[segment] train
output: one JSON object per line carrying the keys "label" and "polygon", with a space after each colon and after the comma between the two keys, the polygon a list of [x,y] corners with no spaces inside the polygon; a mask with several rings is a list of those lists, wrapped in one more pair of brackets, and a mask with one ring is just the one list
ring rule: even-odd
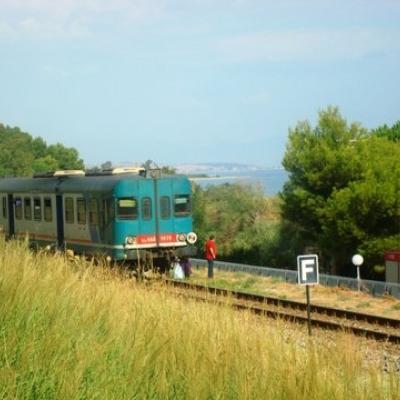
{"label": "train", "polygon": [[62,250],[94,257],[105,257],[108,261],[123,262],[143,271],[152,268],[164,273],[176,257],[190,257],[196,253],[195,244],[198,236],[193,232],[191,183],[186,175],[163,175],[159,169],[130,168],[113,168],[93,173],[89,173],[79,170],[63,170],[40,174],[27,178],[0,178],[0,227],[8,238],[26,237],[32,247]]}

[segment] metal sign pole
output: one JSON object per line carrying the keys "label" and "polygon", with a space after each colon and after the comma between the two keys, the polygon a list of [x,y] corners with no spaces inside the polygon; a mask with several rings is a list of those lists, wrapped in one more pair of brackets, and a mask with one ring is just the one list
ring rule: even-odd
{"label": "metal sign pole", "polygon": [[318,256],[315,254],[310,254],[308,255],[301,255],[297,257],[298,275],[298,283],[306,286],[307,315],[308,333],[310,337],[312,333],[311,330],[311,314],[310,291],[310,285],[319,284],[318,261]]}
{"label": "metal sign pole", "polygon": [[310,294],[310,289],[309,285],[306,285],[306,291],[307,309],[307,315],[308,333],[310,337],[312,335],[311,328],[311,313]]}

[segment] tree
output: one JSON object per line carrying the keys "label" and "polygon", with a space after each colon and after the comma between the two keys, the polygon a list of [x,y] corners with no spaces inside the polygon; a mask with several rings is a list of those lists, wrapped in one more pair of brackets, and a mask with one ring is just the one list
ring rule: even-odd
{"label": "tree", "polygon": [[0,124],[0,176],[29,176],[37,172],[44,172],[59,169],[83,169],[83,161],[79,159],[79,155],[76,149],[72,148],[67,148],[60,144],[48,146],[44,140],[40,137],[34,138],[27,133],[23,132],[17,127],[10,127]]}
{"label": "tree", "polygon": [[[159,167],[157,163],[152,160],[149,159],[143,163],[142,166],[144,168],[147,170],[154,169],[158,169]],[[176,174],[176,169],[170,166],[163,166],[159,169],[161,169],[161,173],[168,175],[171,175]]]}
{"label": "tree", "polygon": [[100,168],[102,169],[100,170],[108,170],[113,168],[112,162],[111,161],[107,161],[103,163],[102,163]]}
{"label": "tree", "polygon": [[84,169],[84,164],[82,159],[79,159],[79,155],[78,151],[74,148],[68,148],[59,143],[49,146],[46,153],[53,157],[58,163],[58,168],[67,170],[68,169]]}
{"label": "tree", "polygon": [[373,134],[379,137],[385,137],[390,140],[396,142],[400,142],[400,121],[397,121],[392,127],[388,127],[385,123],[383,126],[379,127],[372,131],[372,135]]}
{"label": "tree", "polygon": [[350,266],[351,255],[358,251],[364,251],[366,258],[366,265],[372,267],[383,255],[384,243],[395,241],[399,231],[400,205],[399,192],[400,174],[399,164],[400,154],[400,145],[377,135],[370,135],[368,131],[356,123],[348,124],[336,108],[330,107],[319,113],[318,125],[314,128],[307,122],[301,122],[293,129],[289,130],[289,140],[283,162],[284,167],[289,173],[289,180],[285,185],[281,195],[283,201],[282,216],[296,228],[297,235],[302,237],[302,246],[318,246],[326,266],[330,265],[333,272],[345,273]]}
{"label": "tree", "polygon": [[58,162],[50,155],[48,155],[43,157],[35,159],[32,164],[32,168],[35,173],[42,173],[47,172],[54,171],[58,169]]}
{"label": "tree", "polygon": [[142,165],[142,167],[146,169],[147,170],[154,168],[155,162],[149,159],[145,161]]}
{"label": "tree", "polygon": [[32,150],[32,143],[30,135],[20,131],[20,128],[11,128],[0,124],[0,176],[24,176],[32,174],[32,169],[31,165],[34,158]]}
{"label": "tree", "polygon": [[161,172],[164,174],[168,175],[172,175],[176,174],[176,169],[170,166],[164,166],[161,168]]}
{"label": "tree", "polygon": [[193,195],[193,208],[194,228],[199,237],[198,248],[202,253],[204,243],[210,234],[214,233],[217,237],[219,258],[232,261],[258,264],[268,262],[270,255],[269,251],[270,247],[269,242],[274,241],[278,221],[270,218],[270,209],[275,206],[265,197],[261,188],[253,185],[229,184],[210,186],[204,189],[194,184]]}
{"label": "tree", "polygon": [[396,145],[386,139],[372,137],[367,141],[355,144],[358,160],[364,167],[364,173],[360,178],[349,183],[347,187],[340,190],[334,190],[328,200],[324,209],[321,214],[326,248],[338,254],[344,249],[357,249],[362,252],[367,261],[367,265],[373,266],[382,263],[383,254],[386,249],[400,248],[400,143]]}

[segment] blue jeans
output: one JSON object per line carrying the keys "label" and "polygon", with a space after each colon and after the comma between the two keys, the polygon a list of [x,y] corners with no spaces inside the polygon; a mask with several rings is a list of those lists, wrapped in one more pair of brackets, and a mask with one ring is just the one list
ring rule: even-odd
{"label": "blue jeans", "polygon": [[208,278],[213,278],[213,274],[214,260],[207,260],[208,266]]}

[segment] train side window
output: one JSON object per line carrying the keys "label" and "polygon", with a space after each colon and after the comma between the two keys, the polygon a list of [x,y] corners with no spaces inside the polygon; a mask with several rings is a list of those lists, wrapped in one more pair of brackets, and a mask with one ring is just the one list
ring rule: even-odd
{"label": "train side window", "polygon": [[142,198],[142,203],[141,208],[142,206],[142,216],[143,220],[150,220],[152,217],[152,205],[151,198],[149,197],[146,197]]}
{"label": "train side window", "polygon": [[16,197],[15,200],[15,218],[19,220],[22,219],[22,199],[20,197]]}
{"label": "train side window", "polygon": [[190,195],[184,194],[180,195],[176,195],[174,199],[174,210],[175,216],[186,216],[190,214],[191,210],[191,206]]}
{"label": "train side window", "polygon": [[31,198],[29,197],[25,197],[24,200],[24,219],[27,220],[31,220],[32,218],[32,211]]}
{"label": "train side window", "polygon": [[166,196],[162,196],[160,199],[160,215],[162,219],[169,219],[171,215],[170,197]]}
{"label": "train side window", "polygon": [[117,217],[120,219],[137,219],[138,215],[137,199],[133,198],[119,198],[117,201]]}
{"label": "train side window", "polygon": [[77,201],[77,220],[78,224],[86,224],[86,203],[84,198],[78,198]]}
{"label": "train side window", "polygon": [[51,222],[52,220],[52,203],[51,198],[44,198],[44,220],[48,222]]}
{"label": "train side window", "polygon": [[36,221],[41,221],[42,219],[42,209],[41,198],[35,197],[33,200],[34,219]]}
{"label": "train side window", "polygon": [[2,210],[3,218],[7,219],[7,197],[4,196],[2,199]]}
{"label": "train side window", "polygon": [[65,200],[65,222],[67,223],[71,223],[73,224],[75,219],[74,216],[74,201],[72,197],[66,197]]}
{"label": "train side window", "polygon": [[93,225],[97,225],[98,223],[98,210],[97,199],[91,199],[89,202],[89,223]]}

